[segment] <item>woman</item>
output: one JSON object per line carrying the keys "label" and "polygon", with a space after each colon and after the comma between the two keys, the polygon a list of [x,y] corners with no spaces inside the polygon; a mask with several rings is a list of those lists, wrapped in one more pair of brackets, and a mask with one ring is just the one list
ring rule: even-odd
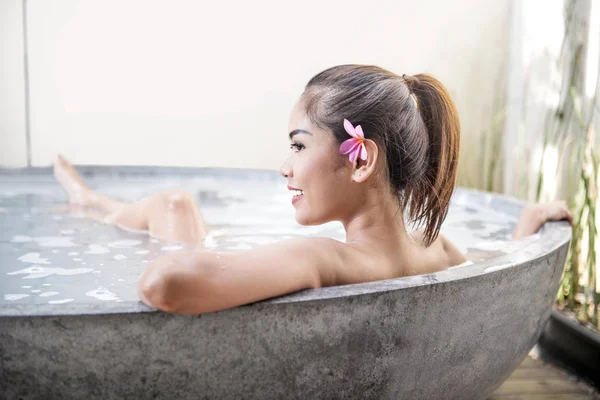
{"label": "woman", "polygon": [[[205,252],[185,252],[170,254],[155,260],[143,273],[138,282],[139,298],[147,304],[164,311],[186,314],[196,314],[228,308],[308,288],[366,282],[439,271],[467,261],[451,242],[438,233],[446,216],[455,183],[460,135],[457,112],[448,92],[439,81],[429,75],[399,76],[375,66],[344,65],[327,69],[312,78],[292,111],[288,129],[292,152],[280,169],[292,193],[296,220],[304,226],[340,220],[346,231],[346,244],[327,238],[292,239],[248,251],[224,254]],[[188,194],[176,191],[155,195],[134,204],[122,204],[89,190],[68,162],[60,157],[55,164],[55,175],[68,192],[72,202],[104,212],[105,221],[135,229],[147,229],[152,234],[173,240],[201,244],[207,229],[195,202]],[[536,232],[546,220],[572,218],[563,203],[528,207],[523,213],[513,234],[517,238]],[[423,229],[409,235],[405,223],[405,217],[410,223],[422,225]]]}

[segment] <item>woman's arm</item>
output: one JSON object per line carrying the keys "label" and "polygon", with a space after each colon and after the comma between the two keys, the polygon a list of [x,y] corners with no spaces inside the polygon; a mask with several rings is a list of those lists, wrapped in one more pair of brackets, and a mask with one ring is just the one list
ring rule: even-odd
{"label": "woman's arm", "polygon": [[512,234],[512,238],[515,240],[520,239],[535,233],[548,221],[567,220],[572,226],[573,222],[573,218],[564,201],[556,201],[554,202],[541,204],[541,203],[526,206],[521,213],[518,221]]}
{"label": "woman's arm", "polygon": [[334,273],[341,264],[340,249],[343,244],[332,239],[319,238],[289,240],[257,248],[249,251],[218,254],[213,252],[198,252],[174,253],[160,258],[153,262],[140,277],[138,284],[138,295],[143,302],[153,307],[164,311],[185,314],[197,314],[229,308],[309,288],[315,288],[332,284],[335,279]]}

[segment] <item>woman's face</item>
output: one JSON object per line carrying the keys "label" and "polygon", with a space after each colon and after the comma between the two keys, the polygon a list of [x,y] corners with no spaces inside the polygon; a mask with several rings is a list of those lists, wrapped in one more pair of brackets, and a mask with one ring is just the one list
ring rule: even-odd
{"label": "woman's face", "polygon": [[302,97],[293,108],[289,123],[289,133],[291,148],[291,153],[280,169],[281,174],[288,179],[288,187],[293,194],[292,203],[296,210],[296,221],[303,225],[316,225],[335,220],[344,220],[356,205],[358,200],[357,191],[359,185],[352,181],[352,166],[347,156],[339,155],[339,146],[334,137],[333,133],[322,129],[312,124],[306,114]]}

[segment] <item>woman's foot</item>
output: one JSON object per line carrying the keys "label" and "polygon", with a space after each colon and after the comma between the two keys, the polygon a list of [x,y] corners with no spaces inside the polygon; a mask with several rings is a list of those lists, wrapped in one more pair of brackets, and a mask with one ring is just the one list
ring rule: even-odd
{"label": "woman's foot", "polygon": [[86,185],[75,169],[66,159],[59,155],[58,155],[53,164],[54,174],[55,177],[62,187],[68,194],[70,203],[82,206],[89,206],[91,190]]}

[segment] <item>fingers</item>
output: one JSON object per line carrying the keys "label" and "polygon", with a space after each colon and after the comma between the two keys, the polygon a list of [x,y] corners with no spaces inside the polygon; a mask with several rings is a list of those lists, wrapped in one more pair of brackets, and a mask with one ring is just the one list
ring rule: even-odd
{"label": "fingers", "polygon": [[556,202],[549,203],[542,205],[545,207],[547,216],[549,221],[558,220],[567,220],[572,227],[573,223],[573,218],[572,214],[569,210],[565,201],[554,201]]}
{"label": "fingers", "polygon": [[556,201],[550,203],[530,205],[525,207],[522,212],[512,234],[512,239],[517,240],[536,233],[546,222],[550,221],[567,220],[572,227],[573,225],[573,217],[566,204],[564,201]]}

